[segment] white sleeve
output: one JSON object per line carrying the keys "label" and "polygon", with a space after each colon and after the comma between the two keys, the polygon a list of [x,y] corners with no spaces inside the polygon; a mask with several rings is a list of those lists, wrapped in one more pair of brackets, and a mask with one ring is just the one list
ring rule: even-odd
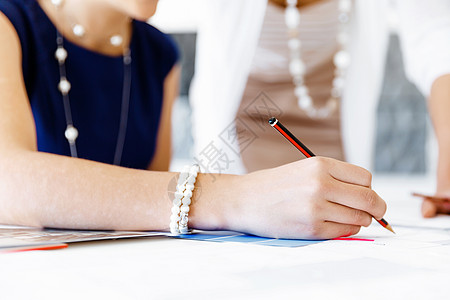
{"label": "white sleeve", "polygon": [[401,40],[405,63],[405,70],[408,77],[411,81],[415,83],[425,96],[429,96],[432,84],[439,77],[446,74],[450,74],[450,0],[396,0],[395,2],[400,23],[399,26],[399,33]]}

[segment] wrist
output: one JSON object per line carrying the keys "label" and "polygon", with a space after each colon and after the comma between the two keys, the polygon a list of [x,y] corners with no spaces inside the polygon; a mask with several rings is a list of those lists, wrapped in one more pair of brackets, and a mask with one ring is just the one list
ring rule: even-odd
{"label": "wrist", "polygon": [[439,152],[439,157],[437,171],[437,192],[450,191],[450,155],[447,154],[450,153],[450,152],[444,151],[441,148]]}
{"label": "wrist", "polygon": [[210,230],[217,230],[230,229],[229,224],[230,216],[233,216],[232,209],[233,211],[234,196],[232,196],[232,190],[234,189],[233,182],[236,175],[217,174],[199,173],[192,197],[189,226],[193,229]]}

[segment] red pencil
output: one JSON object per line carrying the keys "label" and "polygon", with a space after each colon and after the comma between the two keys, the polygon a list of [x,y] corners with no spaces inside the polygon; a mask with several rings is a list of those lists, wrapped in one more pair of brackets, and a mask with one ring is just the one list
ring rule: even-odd
{"label": "red pencil", "polygon": [[52,250],[63,249],[68,247],[68,244],[63,243],[61,244],[54,244],[35,246],[27,246],[9,249],[2,252],[3,253],[12,253],[29,251],[44,250]]}
{"label": "red pencil", "polygon": [[[290,142],[304,155],[308,158],[313,157],[316,155],[310,150],[302,143],[285,127],[275,118],[273,117],[269,119],[269,124],[273,127],[280,133]],[[385,228],[394,233],[395,233],[392,228],[388,223],[387,221],[382,218],[382,219],[378,220],[374,218],[377,222]]]}

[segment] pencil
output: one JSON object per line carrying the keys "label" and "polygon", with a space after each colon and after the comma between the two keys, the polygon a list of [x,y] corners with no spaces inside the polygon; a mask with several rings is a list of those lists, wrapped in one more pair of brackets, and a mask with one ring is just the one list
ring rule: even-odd
{"label": "pencil", "polygon": [[448,197],[432,196],[414,192],[414,193],[411,194],[416,197],[420,197],[424,199],[435,203],[439,203],[450,202],[450,198]]}
{"label": "pencil", "polygon": [[[313,157],[316,155],[302,143],[284,126],[275,118],[273,117],[268,120],[269,124],[273,127],[280,133],[290,142],[304,155],[308,158]],[[374,218],[378,223],[388,230],[395,234],[394,230],[392,228],[387,221],[382,218],[379,220],[375,218]]]}
{"label": "pencil", "polygon": [[3,252],[4,253],[12,253],[29,251],[44,250],[52,250],[63,249],[68,247],[68,244],[64,243],[60,244],[55,244],[32,246],[27,246],[15,248],[10,249]]}

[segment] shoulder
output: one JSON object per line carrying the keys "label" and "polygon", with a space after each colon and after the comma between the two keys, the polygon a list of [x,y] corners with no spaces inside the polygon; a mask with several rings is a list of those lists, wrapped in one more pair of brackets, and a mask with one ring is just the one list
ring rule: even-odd
{"label": "shoulder", "polygon": [[139,43],[138,48],[142,51],[144,51],[146,56],[151,56],[151,59],[155,61],[160,67],[162,70],[164,78],[177,62],[179,58],[179,52],[175,42],[169,35],[162,32],[158,29],[147,23],[138,21],[134,21],[135,32],[137,41]]}
{"label": "shoulder", "polygon": [[174,52],[178,53],[178,51],[175,43],[169,35],[162,32],[158,29],[151,25],[145,22],[135,21],[135,27],[137,32],[145,39],[155,47],[161,51],[166,52]]}
{"label": "shoulder", "polygon": [[0,3],[0,10],[10,21],[17,29],[23,27],[29,18],[27,16],[27,9],[31,3],[29,1],[7,0],[2,0]]}
{"label": "shoulder", "polygon": [[0,12],[4,14],[13,26],[18,35],[23,48],[25,48],[28,44],[33,27],[32,23],[33,21],[33,15],[35,11],[35,7],[32,7],[38,5],[37,1],[27,0],[0,0]]}

